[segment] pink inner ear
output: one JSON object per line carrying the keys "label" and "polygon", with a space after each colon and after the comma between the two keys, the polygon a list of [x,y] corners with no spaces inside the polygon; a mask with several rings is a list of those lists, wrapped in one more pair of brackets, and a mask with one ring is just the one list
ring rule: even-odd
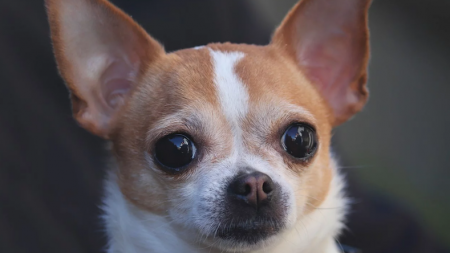
{"label": "pink inner ear", "polygon": [[137,67],[132,67],[128,64],[122,60],[120,61],[115,61],[106,69],[101,78],[101,94],[103,99],[110,108],[111,109],[115,109],[123,103],[125,96],[129,91],[132,87],[133,82],[136,77]]}
{"label": "pink inner ear", "polygon": [[108,89],[104,95],[104,98],[107,104],[113,109],[115,109],[122,105],[125,96],[131,88],[131,83],[133,83],[129,80],[121,79],[113,79],[106,83],[106,85]]}
{"label": "pink inner ear", "polygon": [[315,33],[306,35],[306,38],[300,38],[299,45],[298,58],[299,62],[307,72],[310,79],[316,82],[325,90],[335,87],[334,85],[343,86],[347,86],[353,79],[360,63],[360,59],[356,59],[354,50],[360,50],[353,47],[354,39],[353,34],[337,30],[325,29],[321,29],[322,34]]}
{"label": "pink inner ear", "polygon": [[347,106],[356,102],[357,98],[350,87],[360,69],[362,62],[361,45],[357,34],[353,26],[342,22],[337,22],[337,27],[317,27],[317,31],[309,30],[315,26],[301,29],[306,29],[297,42],[297,54],[299,63],[302,67],[310,80],[315,83],[323,95],[334,109],[335,113],[339,114],[344,111]]}

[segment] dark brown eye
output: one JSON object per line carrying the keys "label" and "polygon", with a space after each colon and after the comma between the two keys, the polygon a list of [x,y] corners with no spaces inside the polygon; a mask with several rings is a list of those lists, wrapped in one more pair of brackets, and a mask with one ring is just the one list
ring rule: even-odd
{"label": "dark brown eye", "polygon": [[290,126],[288,128],[283,135],[281,142],[284,150],[295,158],[306,159],[312,156],[315,152],[317,148],[317,141],[316,134],[313,128],[305,124],[298,123]]}
{"label": "dark brown eye", "polygon": [[194,144],[187,136],[180,134],[172,134],[164,137],[157,141],[155,147],[155,156],[157,161],[167,169],[171,172],[176,173],[182,171],[193,159],[196,153],[196,149]]}

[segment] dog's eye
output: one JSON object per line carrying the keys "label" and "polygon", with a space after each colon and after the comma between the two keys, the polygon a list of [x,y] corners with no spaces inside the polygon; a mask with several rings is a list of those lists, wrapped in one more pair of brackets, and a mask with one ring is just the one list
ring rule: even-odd
{"label": "dog's eye", "polygon": [[317,148],[317,143],[316,134],[313,128],[305,124],[298,123],[289,126],[283,135],[281,142],[284,150],[295,158],[306,159],[312,156],[315,152]]}
{"label": "dog's eye", "polygon": [[164,137],[157,141],[155,148],[155,156],[157,161],[166,168],[171,170],[171,172],[179,172],[187,165],[192,161],[194,157],[196,152],[196,148],[194,144],[187,136],[180,134],[172,134]]}

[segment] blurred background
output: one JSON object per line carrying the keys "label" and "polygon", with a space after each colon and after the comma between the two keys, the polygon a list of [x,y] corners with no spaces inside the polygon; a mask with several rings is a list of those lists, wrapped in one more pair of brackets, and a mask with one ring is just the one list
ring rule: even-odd
{"label": "blurred background", "polygon": [[[360,249],[365,253],[419,253],[450,252],[450,147],[450,135],[447,129],[450,125],[450,0],[375,0],[370,11],[370,23],[372,38],[372,54],[369,83],[371,98],[365,110],[352,120],[337,128],[334,135],[334,147],[340,158],[342,167],[349,180],[349,194],[355,202],[348,223],[348,229],[338,241]],[[35,252],[101,252],[106,241],[98,215],[107,155],[104,141],[91,135],[79,127],[72,118],[67,90],[57,72],[52,53],[44,3],[38,0],[0,0],[0,252],[10,253]],[[168,51],[216,42],[267,44],[273,30],[296,0],[164,0],[112,0],[116,4],[134,17],[147,31],[164,44]]]}

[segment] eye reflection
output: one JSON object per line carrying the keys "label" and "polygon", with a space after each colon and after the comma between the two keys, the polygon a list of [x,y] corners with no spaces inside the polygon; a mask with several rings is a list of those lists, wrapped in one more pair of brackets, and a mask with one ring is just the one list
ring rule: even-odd
{"label": "eye reflection", "polygon": [[155,148],[155,156],[157,161],[164,166],[169,169],[173,172],[178,172],[180,171],[193,160],[196,150],[195,146],[189,138],[184,135],[180,134],[173,134],[164,137],[157,141]]}
{"label": "eye reflection", "polygon": [[315,151],[317,147],[315,131],[310,127],[304,124],[294,124],[289,127],[284,134],[282,138],[282,145],[286,152],[293,156],[297,158],[307,158],[311,156]]}

